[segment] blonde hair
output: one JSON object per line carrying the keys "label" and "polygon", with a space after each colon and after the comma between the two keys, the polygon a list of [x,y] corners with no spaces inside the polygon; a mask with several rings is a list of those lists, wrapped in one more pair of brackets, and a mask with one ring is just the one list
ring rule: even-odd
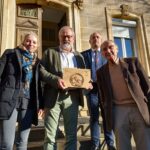
{"label": "blonde hair", "polygon": [[[38,36],[34,31],[33,33],[32,31],[28,33],[24,36],[22,44],[24,43],[26,39],[30,36],[32,36],[36,37],[37,41],[38,40]],[[38,41],[38,43],[39,43],[39,42]]]}
{"label": "blonde hair", "polygon": [[37,52],[39,46],[38,37],[36,33],[35,32],[31,32],[26,34],[25,35],[22,42],[18,47],[21,49],[26,50],[26,47],[24,45],[26,39],[30,36],[34,36],[37,40],[37,47],[35,52]]}

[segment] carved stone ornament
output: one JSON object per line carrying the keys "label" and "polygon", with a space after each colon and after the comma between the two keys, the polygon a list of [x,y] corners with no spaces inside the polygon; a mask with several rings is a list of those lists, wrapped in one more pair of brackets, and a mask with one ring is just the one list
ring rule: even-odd
{"label": "carved stone ornament", "polygon": [[78,9],[82,10],[83,8],[83,0],[76,0],[73,2],[78,8]]}
{"label": "carved stone ornament", "polygon": [[38,18],[38,9],[36,8],[31,8],[23,7],[19,7],[18,12],[18,16],[30,17],[31,18]]}
{"label": "carved stone ornament", "polygon": [[128,16],[129,14],[129,12],[131,9],[129,5],[122,4],[120,7],[121,9],[122,16]]}
{"label": "carved stone ornament", "polygon": [[89,69],[85,69],[69,68],[64,68],[63,71],[63,80],[65,81],[65,85],[68,89],[72,88],[70,89],[75,88],[84,88],[88,87],[89,83],[91,79],[91,74]]}
{"label": "carved stone ornament", "polygon": [[38,27],[38,23],[35,21],[29,19],[23,20],[21,20],[17,19],[17,24],[16,22],[17,27],[22,27],[33,28],[37,29]]}
{"label": "carved stone ornament", "polygon": [[70,76],[70,81],[71,85],[77,87],[81,87],[82,86],[84,81],[84,77],[81,75],[83,74],[77,73],[74,74]]}

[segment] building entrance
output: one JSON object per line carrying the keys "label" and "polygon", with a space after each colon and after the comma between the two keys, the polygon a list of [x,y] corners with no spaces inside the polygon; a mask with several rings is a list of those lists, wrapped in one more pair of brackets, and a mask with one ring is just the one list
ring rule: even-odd
{"label": "building entrance", "polygon": [[50,48],[54,48],[59,45],[58,36],[58,32],[61,27],[65,25],[67,25],[67,12],[65,8],[61,5],[52,5],[39,7],[39,5],[23,4],[19,5],[17,5],[16,30],[16,45],[20,44],[25,34],[29,33],[30,32],[34,32],[38,34],[39,42],[39,46],[38,53],[39,57],[42,57],[42,53],[43,53],[45,49]]}

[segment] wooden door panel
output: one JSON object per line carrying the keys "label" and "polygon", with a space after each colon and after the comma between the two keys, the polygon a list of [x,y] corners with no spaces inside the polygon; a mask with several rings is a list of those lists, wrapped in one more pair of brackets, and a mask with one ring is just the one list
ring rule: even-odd
{"label": "wooden door panel", "polygon": [[35,32],[38,36],[38,41],[40,42],[39,45],[40,45],[38,49],[38,56],[41,57],[42,55],[41,35],[42,25],[42,9],[37,5],[18,5],[17,8],[16,26],[16,46],[20,44],[22,41],[24,37],[24,35],[25,35],[31,32]]}

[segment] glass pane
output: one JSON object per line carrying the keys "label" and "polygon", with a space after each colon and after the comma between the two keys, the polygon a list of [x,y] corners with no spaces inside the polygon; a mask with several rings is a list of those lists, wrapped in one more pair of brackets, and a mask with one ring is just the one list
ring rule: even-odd
{"label": "glass pane", "polygon": [[117,26],[113,26],[112,28],[113,34],[115,37],[131,38],[135,38],[135,29],[134,28],[126,27]]}
{"label": "glass pane", "polygon": [[123,24],[131,26],[130,25],[132,26],[133,25],[137,26],[135,25],[137,24],[136,21],[130,20],[121,19],[117,18],[112,18],[113,23],[123,23]]}
{"label": "glass pane", "polygon": [[133,46],[132,41],[132,39],[127,39],[125,37],[125,39],[126,53],[127,57],[131,57],[134,56]]}
{"label": "glass pane", "polygon": [[118,57],[123,57],[123,52],[122,47],[121,38],[117,37],[114,37],[114,41],[115,43],[118,47]]}

